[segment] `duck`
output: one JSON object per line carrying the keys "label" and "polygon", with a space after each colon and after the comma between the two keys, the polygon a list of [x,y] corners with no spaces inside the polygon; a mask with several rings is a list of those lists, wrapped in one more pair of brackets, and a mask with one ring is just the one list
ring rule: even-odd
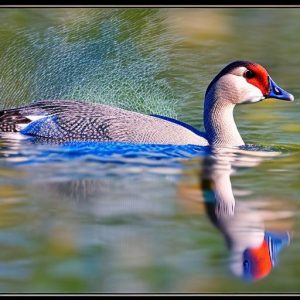
{"label": "duck", "polygon": [[77,100],[40,100],[25,106],[0,110],[0,136],[6,133],[25,138],[33,138],[58,143],[78,141],[107,142],[119,142],[139,144],[161,144],[184,145],[213,146],[240,146],[245,145],[236,125],[233,115],[234,107],[239,104],[254,103],[270,98],[288,101],[294,101],[294,96],[277,85],[272,79],[265,68],[257,63],[244,60],[239,60],[227,64],[213,79],[208,86],[205,94],[203,116],[205,132],[200,131],[188,124],[176,119],[160,115],[149,115],[127,110],[109,105]]}

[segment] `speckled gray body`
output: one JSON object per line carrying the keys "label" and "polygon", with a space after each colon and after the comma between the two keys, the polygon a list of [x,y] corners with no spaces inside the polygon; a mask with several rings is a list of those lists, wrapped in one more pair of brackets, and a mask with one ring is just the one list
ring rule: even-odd
{"label": "speckled gray body", "polygon": [[[204,145],[208,145],[207,140],[203,137],[180,125],[152,116],[142,114],[106,105],[67,100],[46,101],[37,102],[27,107],[5,110],[0,113],[0,132],[17,132],[26,124],[30,124],[26,129],[26,135],[33,136],[41,139],[57,141],[114,141],[134,143],[173,144],[182,145],[187,144]],[[47,116],[31,123],[30,116]]]}

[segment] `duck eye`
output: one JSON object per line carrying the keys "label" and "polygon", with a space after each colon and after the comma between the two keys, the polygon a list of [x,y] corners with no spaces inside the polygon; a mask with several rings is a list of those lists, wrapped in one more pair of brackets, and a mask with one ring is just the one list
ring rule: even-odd
{"label": "duck eye", "polygon": [[244,74],[244,77],[248,79],[250,79],[254,77],[255,77],[255,73],[252,71],[251,70],[247,70]]}

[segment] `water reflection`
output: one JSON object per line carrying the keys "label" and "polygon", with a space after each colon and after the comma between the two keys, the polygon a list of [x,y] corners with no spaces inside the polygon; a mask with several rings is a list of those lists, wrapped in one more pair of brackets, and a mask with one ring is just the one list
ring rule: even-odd
{"label": "water reflection", "polygon": [[[234,194],[231,181],[231,175],[244,168],[252,168],[258,165],[264,160],[277,156],[278,152],[256,151],[250,151],[224,148],[226,149],[213,149],[211,154],[203,157],[199,175],[200,185],[199,193],[202,193],[205,210],[209,218],[223,236],[229,251],[229,269],[236,276],[249,281],[255,281],[266,277],[278,263],[279,252],[290,243],[289,228],[280,227],[268,224],[273,221],[277,222],[291,217],[291,212],[276,209],[276,203],[264,198],[257,201],[249,201],[239,200]],[[100,199],[104,199],[116,189],[116,183],[110,178],[95,179],[81,179],[64,182],[45,182],[42,190],[57,198],[66,198],[83,202],[94,199],[98,203]],[[100,201],[103,205],[97,213],[98,217],[105,216],[105,210],[111,216],[115,212],[117,216],[126,211],[132,213],[148,213],[153,210],[153,204],[145,200],[146,205],[130,202],[126,203],[122,197],[118,197],[121,202],[114,200],[113,205]],[[130,184],[131,180],[129,176],[132,170],[127,167],[124,175],[129,178],[124,187],[128,193],[129,185],[133,189],[132,194],[136,187]],[[143,198],[137,192],[136,198]],[[147,166],[148,173],[152,167]],[[163,212],[153,211],[155,214]],[[190,195],[182,195],[187,198]],[[138,173],[143,171],[139,168]],[[109,207],[115,210],[107,209]]]}
{"label": "water reflection", "polygon": [[288,231],[281,231],[266,228],[265,223],[268,220],[276,220],[290,216],[290,212],[278,211],[273,212],[269,211],[267,206],[263,211],[263,207],[272,204],[264,202],[236,201],[233,191],[230,176],[237,165],[240,167],[251,167],[258,164],[263,158],[258,155],[264,156],[268,153],[260,152],[255,153],[255,156],[240,156],[228,149],[214,149],[212,155],[208,156],[204,158],[202,171],[200,178],[203,191],[203,196],[207,214],[212,222],[221,232],[230,251],[229,268],[233,274],[246,280],[255,281],[267,276],[278,263],[278,255],[281,250],[290,243],[290,236]]}
{"label": "water reflection", "polygon": [[[42,224],[63,222],[67,237],[74,227],[84,229],[86,225],[90,226],[84,237],[83,245],[88,245],[92,227],[98,239],[92,242],[102,245],[103,241],[108,241],[106,246],[115,251],[120,240],[126,240],[136,233],[135,242],[145,238],[136,232],[145,220],[147,229],[153,228],[152,240],[148,235],[145,248],[163,249],[167,245],[156,242],[162,240],[155,224],[174,218],[174,224],[182,225],[176,217],[177,210],[173,210],[174,198],[170,197],[170,189],[166,188],[166,180],[159,180],[170,176],[171,189],[181,184],[180,178],[184,177],[184,163],[193,165],[193,177],[199,184],[196,196],[204,207],[207,215],[222,235],[229,250],[229,268],[235,276],[252,281],[266,277],[278,263],[279,254],[290,242],[290,227],[281,222],[279,227],[277,221],[291,219],[291,212],[277,207],[278,203],[273,199],[251,199],[250,191],[243,189],[243,194],[248,193],[249,200],[240,199],[241,191],[239,193],[232,187],[231,176],[256,167],[262,162],[274,156],[277,152],[259,151],[250,151],[234,149],[213,149],[211,153],[204,152],[193,158],[197,149],[191,148],[179,149],[175,152],[167,147],[163,153],[161,148],[151,148],[152,152],[145,156],[139,157],[141,153],[134,153],[133,148],[122,156],[103,156],[104,151],[103,144],[100,153],[98,148],[67,148],[33,147],[15,144],[7,144],[3,142],[0,155],[0,162],[5,163],[18,174],[22,169],[24,176],[20,180],[25,187],[27,206],[32,200],[32,207],[40,213],[38,219]],[[134,266],[136,257],[131,257],[131,251],[121,246],[122,256],[129,256]],[[190,198],[194,191],[187,189],[178,195],[184,199]],[[184,156],[184,160],[165,159],[171,153]],[[41,228],[37,235],[53,237],[53,233]],[[65,237],[54,241],[61,246],[66,244]],[[13,173],[8,179],[12,183],[19,176]],[[215,249],[215,245],[208,244],[204,247],[210,251]],[[179,239],[175,230],[171,229],[177,237],[168,238],[175,241]],[[74,243],[82,238],[74,235]],[[188,151],[192,151],[191,157],[186,159]],[[54,209],[56,216],[54,220],[51,213]],[[242,181],[248,180],[246,175]],[[201,166],[195,162],[201,161]],[[166,256],[172,256],[169,251]],[[31,179],[38,174],[34,181]],[[189,234],[190,227],[185,233]],[[154,176],[148,176],[151,172]],[[170,201],[164,201],[169,197]],[[197,233],[200,237],[202,232]],[[3,198],[8,196],[3,194]]]}
{"label": "water reflection", "polygon": [[[260,201],[239,201],[234,194],[231,182],[231,175],[242,168],[252,168],[258,165],[263,161],[279,154],[275,152],[261,151],[252,151],[224,148],[226,149],[213,149],[211,154],[203,157],[200,173],[200,184],[205,210],[211,221],[220,231],[230,252],[229,268],[234,275],[249,281],[255,281],[266,277],[278,263],[279,252],[290,243],[289,229],[282,226],[265,226],[271,221],[277,221],[291,217],[291,211],[274,210],[274,202],[266,199],[260,199]],[[113,194],[115,183],[110,179],[96,179],[98,180],[86,179],[74,180],[65,182],[45,183],[43,191],[48,191],[51,195],[59,198],[66,197],[73,200],[82,201],[105,198],[106,194]],[[128,209],[132,213],[150,212],[153,208],[151,204],[145,206],[141,209],[139,205],[130,203]],[[114,208],[119,205],[118,213],[127,211],[126,206],[121,196],[121,203],[114,202]],[[132,170],[127,166],[125,174],[128,178]],[[97,215],[101,217],[106,209],[102,207]],[[151,171],[149,164],[146,170]],[[124,189],[128,189],[128,181]],[[137,173],[142,172],[140,168]],[[113,213],[109,209],[109,214]]]}

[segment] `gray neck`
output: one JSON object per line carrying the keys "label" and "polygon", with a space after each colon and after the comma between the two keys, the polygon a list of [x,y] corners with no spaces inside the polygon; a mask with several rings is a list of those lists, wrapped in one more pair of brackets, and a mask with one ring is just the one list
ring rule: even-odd
{"label": "gray neck", "polygon": [[233,115],[233,110],[236,105],[232,103],[227,99],[225,100],[217,97],[213,92],[208,92],[205,98],[204,111],[204,125],[208,141],[210,145],[236,146],[245,145],[240,135],[234,120]]}

